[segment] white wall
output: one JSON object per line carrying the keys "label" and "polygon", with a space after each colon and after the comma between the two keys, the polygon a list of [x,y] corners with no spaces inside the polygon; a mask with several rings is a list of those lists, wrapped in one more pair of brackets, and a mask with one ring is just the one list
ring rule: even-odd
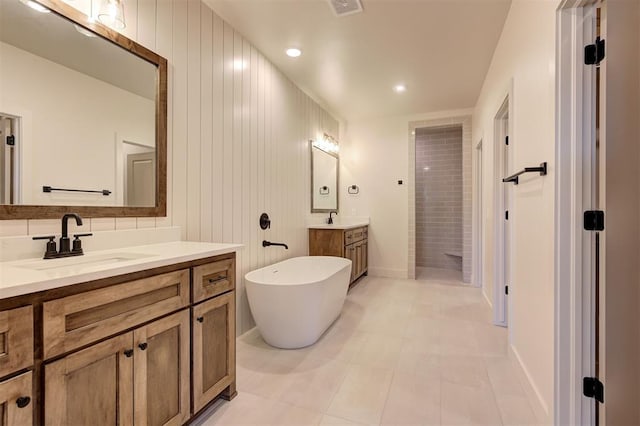
{"label": "white wall", "polygon": [[[116,185],[116,134],[125,134],[142,143],[155,145],[155,102],[4,43],[0,43],[2,58],[0,62],[0,112],[23,117],[22,126],[24,131],[18,141],[18,148],[21,152],[21,204],[52,205],[122,205],[122,188]],[[53,192],[44,194],[41,189],[44,185],[65,188],[94,189],[106,189],[113,192],[110,196]]]}
{"label": "white wall", "polygon": [[[126,0],[126,35],[157,52],[169,60],[168,126],[168,218],[138,218],[90,219],[82,229],[101,230],[176,225],[182,228],[184,238],[189,240],[245,243],[245,248],[238,255],[237,269],[238,301],[238,333],[247,330],[253,324],[248,307],[242,278],[247,271],[290,257],[307,254],[307,230],[304,223],[310,211],[310,164],[308,140],[326,134],[339,135],[339,123],[299,89],[238,33],[200,1],[166,0]],[[59,220],[0,221],[0,235],[26,235],[59,232]],[[262,211],[269,213],[273,222],[270,230],[260,231],[258,220]],[[260,244],[263,239],[288,243],[289,251],[278,247],[264,248]],[[233,60],[245,61],[244,69],[234,71]]]}
{"label": "white wall", "polygon": [[510,314],[509,322],[511,347],[531,384],[547,416],[551,418],[553,408],[554,276],[554,161],[555,131],[554,116],[555,94],[555,13],[558,2],[554,0],[537,1],[513,0],[501,37],[496,49],[473,115],[473,142],[483,141],[483,223],[485,230],[483,256],[485,260],[483,277],[484,291],[489,299],[493,300],[494,266],[492,261],[495,257],[494,224],[495,216],[504,214],[494,209],[496,183],[502,176],[498,175],[500,168],[493,161],[496,144],[494,137],[494,118],[505,98],[510,92],[510,123],[512,130],[509,143],[513,153],[513,167],[514,171],[548,161],[548,176],[530,175],[521,178],[519,185],[513,187],[513,206],[509,217],[512,227],[512,280],[509,284]]}

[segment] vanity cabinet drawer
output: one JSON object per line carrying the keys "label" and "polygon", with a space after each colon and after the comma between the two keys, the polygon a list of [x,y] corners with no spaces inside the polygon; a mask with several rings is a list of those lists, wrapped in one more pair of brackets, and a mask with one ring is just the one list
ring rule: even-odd
{"label": "vanity cabinet drawer", "polygon": [[351,231],[352,233],[352,241],[353,243],[361,241],[365,238],[364,236],[365,228],[356,228]]}
{"label": "vanity cabinet drawer", "polygon": [[10,374],[32,365],[34,352],[33,347],[34,341],[33,322],[33,307],[30,305],[23,307],[4,311],[0,311],[0,377]]}
{"label": "vanity cabinet drawer", "polygon": [[350,244],[354,242],[353,237],[353,230],[348,230],[344,232],[344,244],[345,246]]}
{"label": "vanity cabinet drawer", "polygon": [[113,335],[142,323],[187,306],[189,302],[189,270],[186,269],[86,292],[43,303],[43,338],[45,359],[67,352],[103,338]]}
{"label": "vanity cabinet drawer", "polygon": [[223,259],[199,266],[193,268],[193,303],[196,303],[231,290],[235,289],[235,260],[232,258]]}

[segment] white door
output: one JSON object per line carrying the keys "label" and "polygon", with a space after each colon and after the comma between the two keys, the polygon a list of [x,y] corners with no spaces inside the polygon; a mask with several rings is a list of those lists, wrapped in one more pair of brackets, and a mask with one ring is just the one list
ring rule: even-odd
{"label": "white door", "polygon": [[127,155],[127,170],[125,182],[126,194],[125,206],[148,207],[154,207],[156,203],[155,196],[156,196],[155,183],[155,152],[147,152],[143,153],[131,154]]}

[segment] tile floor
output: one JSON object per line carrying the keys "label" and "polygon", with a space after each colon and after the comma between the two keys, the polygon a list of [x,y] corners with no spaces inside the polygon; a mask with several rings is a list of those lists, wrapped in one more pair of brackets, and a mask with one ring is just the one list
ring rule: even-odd
{"label": "tile floor", "polygon": [[200,425],[438,425],[480,424],[487,425],[529,425],[538,423],[507,354],[507,330],[491,325],[491,312],[479,289],[434,279],[414,281],[366,277],[349,292],[342,314],[316,344],[299,350],[280,350],[267,346],[255,328],[237,339],[237,378],[238,396],[230,402],[220,401],[195,422]]}

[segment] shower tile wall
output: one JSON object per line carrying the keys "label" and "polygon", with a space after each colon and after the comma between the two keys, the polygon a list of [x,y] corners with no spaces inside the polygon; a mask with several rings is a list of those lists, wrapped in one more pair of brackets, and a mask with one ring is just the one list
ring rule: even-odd
{"label": "shower tile wall", "polygon": [[416,135],[416,266],[448,269],[462,271],[462,252],[463,246],[462,221],[463,199],[462,188],[463,184],[462,167],[462,127],[418,129]]}

